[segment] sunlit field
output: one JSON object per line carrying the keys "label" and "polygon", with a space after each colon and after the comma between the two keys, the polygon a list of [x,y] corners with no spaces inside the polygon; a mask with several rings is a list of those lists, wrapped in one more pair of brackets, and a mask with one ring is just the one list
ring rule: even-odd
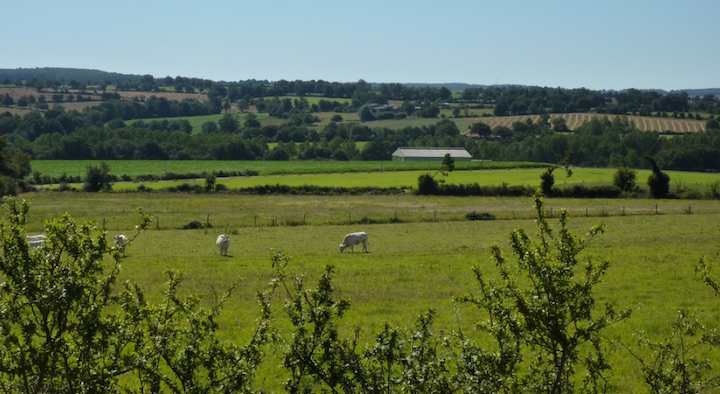
{"label": "sunlit field", "polygon": [[[158,301],[163,292],[166,268],[180,269],[185,273],[184,292],[216,294],[238,279],[242,283],[224,308],[219,321],[222,338],[242,343],[252,329],[259,310],[255,301],[256,292],[264,289],[271,277],[270,256],[279,249],[292,256],[290,272],[307,274],[308,287],[313,287],[325,265],[335,265],[337,273],[334,283],[340,297],[350,298],[351,309],[340,324],[347,334],[358,323],[367,342],[386,322],[401,327],[411,326],[417,315],[430,308],[438,311],[434,329],[448,331],[460,328],[472,333],[476,313],[463,307],[456,311],[452,297],[476,291],[471,267],[477,263],[487,275],[496,275],[488,250],[492,244],[499,244],[509,260],[512,256],[507,237],[512,230],[521,226],[535,235],[531,198],[447,198],[406,195],[388,196],[246,196],[211,194],[39,192],[20,195],[31,202],[29,232],[40,232],[44,221],[66,213],[81,221],[92,221],[111,235],[120,233],[131,234],[139,219],[138,208],[155,217],[155,222],[129,246],[122,267],[122,279],[139,283],[152,301]],[[709,328],[720,325],[719,302],[695,274],[694,267],[700,256],[711,256],[720,251],[720,200],[610,200],[546,199],[548,211],[554,218],[563,206],[571,211],[571,229],[582,235],[592,224],[603,223],[607,232],[592,242],[584,256],[594,259],[608,258],[612,265],[597,293],[598,301],[613,301],[617,306],[634,310],[630,319],[608,330],[605,340],[631,345],[635,331],[644,330],[658,339],[667,334],[679,308],[690,308]],[[613,344],[610,361],[615,367],[611,381],[612,392],[644,392],[637,362],[622,347]],[[279,368],[282,345],[273,346],[255,381],[268,391],[280,391],[286,374]],[[338,245],[345,233],[362,230],[369,234],[369,253],[339,253]],[[281,336],[287,337],[289,325],[282,312],[282,299],[275,300],[275,324]],[[220,232],[231,235],[229,257],[220,257],[214,240]],[[492,212],[498,220],[467,221],[467,212]],[[208,227],[197,231],[180,229],[193,220]]]}

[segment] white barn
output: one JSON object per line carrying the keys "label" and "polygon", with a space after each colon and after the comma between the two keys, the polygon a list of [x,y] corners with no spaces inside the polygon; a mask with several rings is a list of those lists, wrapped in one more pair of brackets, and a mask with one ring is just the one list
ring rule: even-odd
{"label": "white barn", "polygon": [[445,156],[448,152],[455,161],[470,161],[472,158],[471,154],[464,148],[443,147],[433,148],[422,148],[400,147],[392,154],[393,160],[402,161],[442,161]]}

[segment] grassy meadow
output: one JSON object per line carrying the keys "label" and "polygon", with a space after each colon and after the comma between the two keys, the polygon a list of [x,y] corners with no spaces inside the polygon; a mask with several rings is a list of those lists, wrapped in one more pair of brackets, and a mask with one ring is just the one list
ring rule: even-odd
{"label": "grassy meadow", "polygon": [[[256,171],[259,176],[223,177],[217,179],[217,183],[233,189],[276,184],[292,186],[310,185],[328,187],[338,186],[347,187],[389,187],[416,188],[419,175],[429,172],[434,173],[439,169],[440,162],[398,161],[339,162],[335,161],[129,161],[107,161],[111,174],[121,177],[125,175],[134,178],[143,175],[162,176],[167,173],[184,174],[198,174],[216,172],[235,172]],[[450,184],[460,184],[477,183],[481,185],[539,185],[540,176],[545,169],[543,164],[519,162],[514,163],[506,162],[478,161],[463,162],[457,161],[456,169],[445,177],[439,174],[438,178]],[[678,195],[691,191],[700,197],[708,194],[720,181],[718,174],[693,172],[664,171],[671,177],[671,193]],[[595,185],[611,184],[616,170],[609,168],[574,168],[571,178],[562,170],[555,171],[555,186],[562,187],[576,184]],[[36,160],[31,163],[33,172],[57,178],[63,175],[84,177],[89,166],[98,166],[100,161],[86,160],[82,161],[64,160]],[[160,181],[128,182],[116,182],[112,188],[117,191],[134,191],[140,185],[156,190],[185,184],[204,185],[205,178]],[[650,174],[650,170],[637,170],[637,185],[646,189],[646,180]],[[56,184],[44,188],[57,188]]]}
{"label": "grassy meadow", "polygon": [[[118,176],[127,175],[134,177],[141,175],[152,175],[161,176],[167,173],[185,174],[189,173],[216,172],[243,172],[247,170],[257,171],[259,175],[328,173],[371,172],[421,170],[437,170],[440,166],[440,162],[412,161],[264,161],[200,160],[113,160],[104,162],[108,164],[111,174]],[[31,165],[32,171],[53,177],[59,177],[64,174],[70,176],[85,176],[89,166],[98,166],[104,161],[96,160],[32,160]],[[469,161],[455,161],[455,170],[484,169],[531,168],[545,167],[543,163],[516,162]]]}
{"label": "grassy meadow", "polygon": [[[139,206],[157,220],[127,248],[127,256],[122,263],[122,279],[139,283],[153,302],[161,297],[167,268],[181,269],[185,274],[184,289],[189,293],[218,294],[236,280],[242,282],[218,320],[223,337],[242,342],[252,329],[259,310],[255,302],[256,291],[263,290],[271,277],[270,251],[281,250],[292,256],[290,272],[307,274],[308,288],[314,286],[325,264],[335,265],[337,274],[334,281],[338,297],[349,297],[352,307],[340,324],[349,333],[354,324],[360,324],[367,342],[386,322],[399,327],[411,326],[416,316],[429,308],[437,310],[436,332],[460,327],[471,333],[476,312],[463,307],[456,311],[451,297],[476,291],[471,267],[477,263],[488,276],[496,273],[489,252],[491,244],[499,244],[510,261],[509,235],[512,230],[523,226],[531,236],[535,235],[531,198],[445,198],[408,195],[388,196],[257,196],[144,193],[119,193],[39,192],[20,195],[32,203],[28,233],[40,232],[44,221],[67,213],[79,221],[92,221],[112,235],[119,233],[132,234]],[[570,228],[580,235],[598,221],[604,224],[607,233],[592,241],[584,256],[594,259],[607,258],[612,263],[603,284],[597,288],[598,301],[610,301],[620,307],[634,310],[630,319],[609,329],[607,338],[631,346],[636,332],[643,329],[656,340],[667,336],[679,308],[690,308],[708,328],[720,325],[719,302],[693,272],[699,257],[720,252],[720,200],[612,200],[546,199],[547,210],[555,215],[562,206],[571,211]],[[610,382],[610,392],[645,392],[637,363],[622,346],[613,346],[609,362],[615,367]],[[267,391],[282,391],[281,349],[273,346],[256,379]],[[345,233],[362,230],[369,232],[369,253],[339,253],[338,245]],[[277,298],[274,305],[276,324],[282,338],[288,336],[288,323],[282,312],[282,298]],[[220,257],[214,242],[219,233],[231,234],[229,257]],[[498,221],[465,221],[466,212],[494,212]],[[211,224],[212,228],[196,230],[179,229],[192,220]],[[394,216],[396,223],[380,222]],[[356,174],[344,174],[350,183]]]}

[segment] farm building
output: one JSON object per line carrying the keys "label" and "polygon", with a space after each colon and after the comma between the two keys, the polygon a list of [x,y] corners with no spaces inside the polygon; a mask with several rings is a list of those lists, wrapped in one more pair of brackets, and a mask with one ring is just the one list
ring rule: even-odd
{"label": "farm building", "polygon": [[459,161],[468,161],[473,158],[465,148],[450,148],[446,147],[438,148],[420,148],[400,147],[392,154],[393,160],[402,161],[442,161],[445,155],[449,153],[454,160]]}

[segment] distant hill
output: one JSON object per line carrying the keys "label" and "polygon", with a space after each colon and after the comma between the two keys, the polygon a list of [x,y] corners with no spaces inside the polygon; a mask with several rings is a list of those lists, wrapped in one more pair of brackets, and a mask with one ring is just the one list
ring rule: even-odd
{"label": "distant hill", "polygon": [[[137,83],[143,79],[142,75],[125,74],[88,69],[44,67],[46,68],[39,68],[0,69],[0,83],[9,82],[20,80],[26,81],[35,78],[41,80],[69,81],[73,80],[85,84],[97,84],[104,82],[111,84]],[[510,86],[522,86],[520,85],[482,85],[457,82],[449,82],[447,83],[402,83],[401,85],[412,87],[422,87],[439,88],[443,86],[452,91],[461,91],[468,88],[475,89],[486,89],[490,87],[504,88]],[[691,97],[710,95],[720,96],[720,88],[706,88],[704,89],[684,89],[668,91],[657,89],[653,90],[661,94],[685,92]],[[378,87],[381,83],[370,83],[374,88]]]}
{"label": "distant hill", "polygon": [[693,97],[697,96],[702,97],[706,95],[713,95],[720,98],[720,88],[707,88],[705,89],[692,89],[674,90],[670,93],[685,92],[689,95],[687,96]]}
{"label": "distant hill", "polygon": [[[514,86],[525,86],[523,85],[515,85],[511,84],[499,85],[483,85],[454,82],[452,83],[405,83],[401,85],[413,87],[424,87],[439,88],[443,86],[452,91],[462,91],[468,88],[473,89],[486,89],[490,87],[504,88]],[[673,90],[669,91],[660,89],[637,89],[644,91],[654,91],[662,95],[673,93],[686,92],[689,97],[702,97],[706,95],[712,95],[720,97],[720,88],[705,88],[703,89],[687,89]],[[373,83],[372,86],[378,86],[381,84]],[[618,90],[617,92],[621,92],[626,90]],[[603,90],[610,92],[614,90]]]}
{"label": "distant hill", "polygon": [[144,77],[140,75],[124,74],[87,69],[65,68],[48,68],[30,68],[8,69],[0,69],[0,82],[20,80],[25,81],[35,78],[41,80],[71,81],[72,80],[86,84],[98,84],[102,82],[109,82],[110,84],[127,83],[134,83],[139,81]]}

